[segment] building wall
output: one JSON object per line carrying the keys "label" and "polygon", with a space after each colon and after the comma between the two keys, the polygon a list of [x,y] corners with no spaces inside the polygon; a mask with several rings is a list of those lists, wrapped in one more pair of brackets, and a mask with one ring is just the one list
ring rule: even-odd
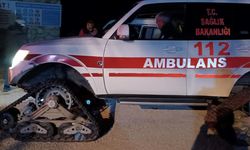
{"label": "building wall", "polygon": [[[60,27],[47,27],[39,26],[41,27],[31,26],[33,27],[29,27],[27,31],[27,42],[33,42],[37,41],[48,40],[52,39],[59,38],[60,34]],[[28,2],[45,3],[49,3],[56,4],[60,3],[60,0],[15,0],[18,1]]]}
{"label": "building wall", "polygon": [[[3,64],[10,64],[14,54],[22,45],[27,43],[40,41],[59,38],[60,34],[60,27],[40,26],[27,26],[23,27],[17,24],[16,21],[18,18],[14,15],[14,12],[10,12],[10,14],[7,19],[6,18],[6,14],[4,17],[3,13],[0,13],[0,30],[2,34],[0,35],[0,39],[2,39],[0,42],[1,47],[0,48],[0,65]],[[29,2],[40,3],[44,3],[59,4],[61,0],[14,0],[17,1]],[[3,22],[1,25],[1,21],[6,23],[5,24],[4,26]],[[7,22],[3,19],[9,20]],[[8,0],[11,1],[13,0]]]}
{"label": "building wall", "polygon": [[47,3],[60,3],[60,0],[16,0],[14,1],[19,1],[30,2],[34,2]]}

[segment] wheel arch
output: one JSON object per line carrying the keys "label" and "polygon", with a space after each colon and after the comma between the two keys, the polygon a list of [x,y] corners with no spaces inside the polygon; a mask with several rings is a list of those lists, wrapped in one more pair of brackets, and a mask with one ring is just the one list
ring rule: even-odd
{"label": "wheel arch", "polygon": [[64,80],[69,81],[73,83],[80,88],[82,88],[88,91],[94,95],[95,95],[94,91],[88,81],[75,69],[65,64],[54,62],[50,62],[52,63],[47,63],[41,64],[28,71],[19,81],[18,84],[18,86],[26,90],[28,90],[41,82],[48,80],[55,79]]}
{"label": "wheel arch", "polygon": [[241,86],[239,85],[244,86],[250,86],[250,71],[246,73],[237,80],[234,86]]}

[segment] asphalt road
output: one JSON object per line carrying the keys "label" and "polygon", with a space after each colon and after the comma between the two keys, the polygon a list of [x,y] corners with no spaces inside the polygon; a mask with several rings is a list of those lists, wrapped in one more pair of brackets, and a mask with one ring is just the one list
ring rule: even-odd
{"label": "asphalt road", "polygon": [[[115,121],[113,126],[107,134],[93,142],[82,143],[42,142],[27,142],[27,143],[16,141],[0,132],[0,149],[3,150],[156,150],[191,150],[189,149],[198,150],[212,150],[216,149],[221,150],[235,149],[246,150],[248,147],[233,147],[218,137],[209,137],[204,134],[206,130],[203,126],[203,119],[206,112],[205,110],[195,110],[188,107],[170,106],[158,107],[161,109],[147,109],[153,107],[141,107],[137,105],[123,105],[119,104],[116,106]],[[0,105],[22,94],[17,88],[9,94],[0,93]]]}

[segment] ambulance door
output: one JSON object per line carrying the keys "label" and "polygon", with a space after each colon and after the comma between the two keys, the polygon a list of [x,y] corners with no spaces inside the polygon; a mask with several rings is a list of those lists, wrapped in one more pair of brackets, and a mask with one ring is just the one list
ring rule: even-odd
{"label": "ambulance door", "polygon": [[195,3],[187,5],[187,21],[188,19],[187,27],[189,32],[188,37],[190,40],[188,44],[188,62],[191,62],[187,67],[187,95],[208,96],[228,96],[238,76],[235,76],[235,72],[237,69],[233,67],[236,62],[231,62],[234,60],[233,55],[236,55],[235,50],[237,50],[233,48],[237,41],[231,40],[236,29],[233,28],[235,4],[220,4],[212,3],[214,4],[204,3]]}
{"label": "ambulance door", "polygon": [[[120,39],[115,32],[106,45],[104,57],[104,77],[106,88],[109,94],[117,94],[149,95],[186,95],[186,72],[185,65],[183,65],[183,61],[187,56],[187,42],[184,38],[184,4],[172,4],[149,5],[143,6],[131,17],[126,21],[123,24],[129,25],[130,33],[129,39]],[[172,23],[176,23],[175,30],[176,34],[168,38],[161,38],[162,35],[160,30],[156,27],[155,16],[161,12],[168,13],[172,17]]]}

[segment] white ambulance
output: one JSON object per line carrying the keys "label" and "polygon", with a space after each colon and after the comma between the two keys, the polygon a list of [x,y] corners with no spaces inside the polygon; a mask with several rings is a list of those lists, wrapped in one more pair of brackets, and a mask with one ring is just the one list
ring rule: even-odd
{"label": "white ambulance", "polygon": [[[122,96],[131,95],[159,95],[194,96],[212,96],[221,97],[228,96],[236,83],[241,84],[249,84],[250,50],[250,22],[247,14],[250,14],[249,1],[245,0],[241,1],[221,0],[212,2],[191,0],[187,1],[175,0],[152,0],[140,2],[122,18],[101,38],[70,38],[31,44],[24,45],[17,53],[10,71],[10,79],[12,84],[24,87],[34,83],[33,78],[39,78],[44,79],[50,75],[68,73],[76,73],[73,75],[63,76],[60,78],[66,78],[74,82],[79,83],[83,80],[87,82],[81,84],[88,90],[93,92],[97,97],[103,95],[118,95]],[[176,27],[181,30],[177,38],[167,39],[160,39],[153,36],[150,38],[139,38],[140,27],[147,25],[147,19],[155,19],[155,16],[161,12],[169,13],[172,17],[173,24],[177,21]],[[125,36],[131,36],[127,39],[117,39],[117,33],[120,29]],[[140,21],[141,25],[132,21],[141,19],[146,22]],[[144,34],[154,34],[154,28]],[[46,77],[41,76],[46,73]],[[72,78],[75,76],[79,78]]]}
{"label": "white ambulance", "polygon": [[[216,99],[222,97],[228,97],[234,87],[241,86],[250,86],[250,19],[248,15],[250,14],[250,0],[240,0],[236,1],[228,0],[149,0],[140,2],[111,27],[101,38],[93,37],[79,37],[62,39],[29,44],[22,46],[13,59],[13,64],[9,71],[11,84],[22,88],[28,91],[32,91],[38,84],[53,80],[66,81],[70,90],[83,95],[90,95],[98,99],[105,98],[111,98],[135,100],[152,100],[153,103],[156,98],[181,98],[183,101],[190,98],[195,99]],[[36,103],[43,101],[49,94],[43,94],[51,90],[48,88],[35,94]],[[56,90],[62,93],[66,93],[61,84]],[[66,100],[67,108],[75,103],[70,100]],[[57,87],[54,83],[52,87]]]}

